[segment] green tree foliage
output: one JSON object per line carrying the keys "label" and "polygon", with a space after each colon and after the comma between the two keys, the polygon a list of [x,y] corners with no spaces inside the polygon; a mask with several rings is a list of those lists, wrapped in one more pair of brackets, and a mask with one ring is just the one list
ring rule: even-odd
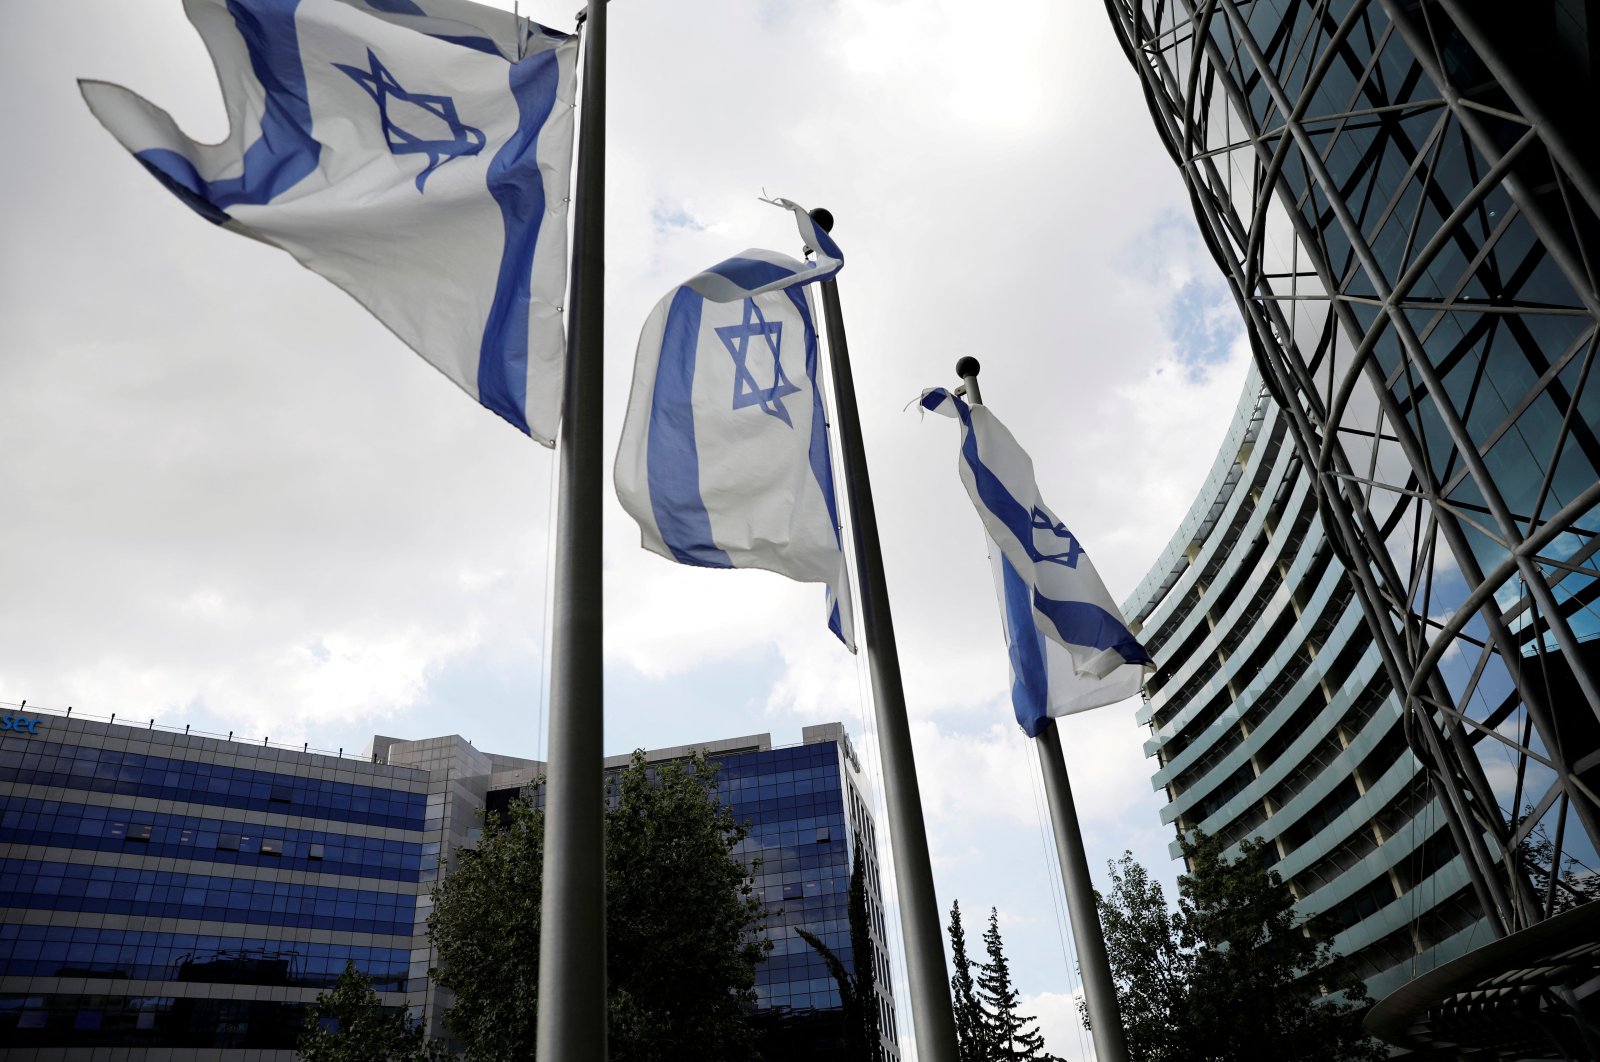
{"label": "green tree foliage", "polygon": [[1192,974],[1192,954],[1182,948],[1160,884],[1128,852],[1119,861],[1110,864],[1112,886],[1110,899],[1097,895],[1105,947],[1116,981],[1130,1059],[1165,1062],[1183,1057],[1183,1014],[1186,988]]}
{"label": "green tree foliage", "polygon": [[1113,896],[1099,898],[1102,923],[1132,1058],[1145,1062],[1217,1062],[1245,1058],[1293,1059],[1299,1062],[1377,1062],[1388,1053],[1362,1031],[1360,1019],[1370,1002],[1363,984],[1347,971],[1332,948],[1333,929],[1321,920],[1298,921],[1288,887],[1271,867],[1265,841],[1242,842],[1237,860],[1225,860],[1221,840],[1198,833],[1182,842],[1190,873],[1180,876],[1177,914],[1169,915],[1160,888],[1128,854],[1112,867]]}
{"label": "green tree foliage", "polygon": [[458,866],[433,890],[434,908],[428,919],[430,940],[442,965],[430,972],[437,984],[455,994],[444,1018],[452,1034],[466,1046],[469,1056],[482,1062],[514,1062],[535,1057],[545,816],[525,800],[516,800],[503,820],[491,817],[476,848],[457,851]]}
{"label": "green tree foliage", "polygon": [[1034,1024],[1035,1017],[1020,1014],[1020,993],[1013,984],[998,926],[998,912],[992,908],[988,927],[983,937],[988,961],[982,965],[976,980],[977,994],[983,1006],[987,1027],[983,1037],[989,1053],[984,1058],[995,1060],[1026,1060],[1030,1062],[1048,1062],[1052,1057],[1045,1052],[1043,1037]]}
{"label": "green tree foliage", "polygon": [[876,987],[876,967],[870,931],[865,882],[865,853],[862,837],[858,832],[855,839],[854,861],[849,888],[848,914],[852,948],[852,971],[847,971],[843,963],[829,947],[809,931],[796,927],[795,932],[822,957],[839,989],[845,1029],[845,1052],[840,1062],[882,1062],[883,1055]]}
{"label": "green tree foliage", "polygon": [[308,1012],[306,1023],[297,1044],[297,1056],[307,1062],[420,1062],[445,1057],[435,1046],[427,1042],[422,1024],[409,1022],[403,1011],[386,1011],[369,978],[360,972],[353,961],[347,961],[346,968],[329,992],[320,993]]}
{"label": "green tree foliage", "polygon": [[[716,768],[697,755],[691,760],[648,767],[636,751],[631,766],[611,781],[606,819],[608,1055],[615,1062],[659,1062],[690,1057],[734,1061],[753,1058],[755,1035],[746,1014],[754,999],[755,966],[772,946],[765,936],[765,912],[751,882],[751,868],[732,855],[745,832],[715,795]],[[507,821],[490,823],[477,849],[460,852],[460,866],[435,889],[428,931],[441,960],[434,978],[455,995],[445,1020],[475,1062],[522,1062],[534,1058],[537,1009],[540,883],[543,857],[543,814],[525,801],[516,802]]]}
{"label": "green tree foliage", "polygon": [[690,1058],[737,1060],[754,1056],[755,1033],[746,1015],[755,1002],[755,967],[772,947],[765,934],[765,910],[751,882],[751,868],[732,854],[747,831],[718,800],[715,785],[716,769],[701,757],[647,769],[642,752],[635,752],[631,767],[616,779],[606,824],[607,902],[607,960],[613,1020],[608,1056],[617,1062],[652,1062]]}
{"label": "green tree foliage", "polygon": [[948,929],[951,943],[954,970],[951,983],[959,1062],[987,1062],[988,1054],[986,1014],[977,1000],[971,962],[967,952],[965,933],[958,900],[952,904]]}

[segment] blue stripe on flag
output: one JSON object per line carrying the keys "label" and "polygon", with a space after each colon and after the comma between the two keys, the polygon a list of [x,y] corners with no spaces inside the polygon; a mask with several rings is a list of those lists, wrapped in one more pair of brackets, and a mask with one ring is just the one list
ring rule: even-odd
{"label": "blue stripe on flag", "polygon": [[647,474],[652,511],[660,536],[678,562],[706,567],[729,568],[734,566],[725,551],[716,545],[700,488],[698,457],[692,401],[696,358],[704,299],[687,288],[679,288],[668,311],[656,373],[647,440]]}
{"label": "blue stripe on flag", "polygon": [[526,434],[531,434],[526,413],[530,281],[534,255],[547,207],[537,149],[540,132],[554,105],[560,76],[556,52],[546,50],[509,67],[509,84],[519,110],[519,128],[495,154],[487,170],[487,186],[501,210],[505,232],[497,284],[481,343],[477,381],[480,402]]}
{"label": "blue stripe on flag", "polygon": [[[412,16],[427,17],[428,13],[412,0],[361,0],[367,7],[383,13]],[[480,36],[458,36],[434,33],[428,35],[438,40],[475,50],[499,57],[501,53],[497,45],[490,39]]]}
{"label": "blue stripe on flag", "polygon": [[231,205],[262,205],[291,188],[317,168],[321,146],[312,135],[312,117],[294,18],[300,0],[228,0],[227,6],[246,45],[253,73],[266,91],[259,138],[244,153],[240,176],[211,182],[204,181],[187,158],[168,149],[153,149],[135,153],[140,162],[179,198],[209,220],[220,224],[229,219],[224,210]]}
{"label": "blue stripe on flag", "polygon": [[1153,660],[1122,622],[1103,608],[1088,602],[1058,600],[1046,597],[1035,590],[1033,606],[1051,622],[1066,641],[1098,650],[1115,649],[1128,664],[1153,664]]}
{"label": "blue stripe on flag", "polygon": [[207,220],[220,225],[230,220],[229,215],[215,206],[209,197],[210,189],[188,158],[168,149],[151,149],[135,153],[135,158],[167,189]]}
{"label": "blue stripe on flag", "polygon": [[842,252],[829,233],[816,224],[813,229],[817,242],[819,251],[823,254],[834,259],[842,261],[843,257]]}
{"label": "blue stripe on flag", "polygon": [[987,508],[1005,525],[1033,561],[1039,561],[1042,557],[1033,542],[1031,508],[1018,501],[1005,486],[981,460],[975,432],[972,428],[970,410],[965,402],[950,396],[965,429],[961,449],[963,459],[972,471],[979,496]]}
{"label": "blue stripe on flag", "polygon": [[783,278],[796,275],[790,270],[770,262],[753,259],[735,257],[724,261],[704,271],[721,276],[747,289],[754,289]]}
{"label": "blue stripe on flag", "polygon": [[1002,556],[1005,619],[1012,676],[1012,699],[1015,717],[1028,736],[1037,737],[1048,719],[1049,681],[1045,644],[1035,622],[1027,585],[1008,560]]}
{"label": "blue stripe on flag", "polygon": [[817,335],[804,292],[799,288],[784,289],[804,321],[805,351],[805,369],[812,391],[812,420],[808,456],[811,469],[825,501],[829,518],[834,530],[836,543],[842,544],[839,535],[840,520],[838,516],[827,436],[826,419],[821,391],[817,381],[818,359]]}
{"label": "blue stripe on flag", "polygon": [[500,58],[501,54],[499,47],[489,38],[477,36],[459,36],[440,34],[429,34],[435,39],[495,56]]}

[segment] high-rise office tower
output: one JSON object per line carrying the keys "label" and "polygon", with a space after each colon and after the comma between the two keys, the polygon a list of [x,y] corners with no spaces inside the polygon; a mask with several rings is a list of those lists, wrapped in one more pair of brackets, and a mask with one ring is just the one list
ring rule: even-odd
{"label": "high-rise office tower", "polygon": [[1600,561],[1600,403],[1591,371],[1600,339],[1600,149],[1589,128],[1600,87],[1600,16],[1583,0],[1532,0],[1514,5],[1451,0],[1107,0],[1107,10],[1194,203],[1198,223],[1242,310],[1257,367],[1298,459],[1403,716],[1403,732],[1442,813],[1486,931],[1456,963],[1423,971],[1375,1009],[1371,1026],[1393,1042],[1421,1049],[1461,1043],[1504,1052],[1573,1050],[1594,1028],[1595,953],[1565,955],[1574,941],[1600,937],[1600,905],[1591,906],[1600,840]]}

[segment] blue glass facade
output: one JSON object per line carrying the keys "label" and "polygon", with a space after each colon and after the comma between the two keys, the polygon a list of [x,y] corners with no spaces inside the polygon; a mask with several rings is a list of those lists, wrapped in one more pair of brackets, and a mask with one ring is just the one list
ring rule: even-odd
{"label": "blue glass facade", "polygon": [[851,969],[854,961],[848,918],[849,885],[855,837],[860,832],[867,863],[868,918],[872,922],[874,955],[884,1047],[889,1058],[898,1057],[898,1035],[889,980],[873,824],[852,774],[854,755],[842,734],[836,739],[719,758],[721,793],[737,818],[749,824],[749,834],[736,851],[739,858],[760,861],[754,883],[769,912],[768,927],[774,949],[757,971],[758,1019],[769,1031],[763,1055],[772,1060],[819,1057],[840,1046],[842,1009],[838,988],[821,958],[794,930],[801,927],[816,935]]}
{"label": "blue glass facade", "polygon": [[[63,1062],[70,1059],[185,1057],[288,1062],[308,1004],[354,960],[390,1005],[420,1015],[434,1037],[448,1038],[440,1019],[451,999],[426,976],[434,960],[425,935],[431,884],[449,870],[451,856],[478,836],[481,808],[495,806],[545,771],[538,761],[482,753],[455,735],[408,742],[377,736],[367,757],[352,759],[46,714],[36,727],[0,733],[0,1048],[8,1062]],[[858,761],[841,726],[806,727],[804,745],[774,749],[767,735],[712,743],[724,798],[751,829],[738,855],[762,861],[755,885],[769,909],[773,956],[758,969],[758,1011],[767,1062],[823,1057],[842,1046],[841,999],[825,965],[792,930],[806,927],[851,965],[848,892],[855,838],[863,838],[885,1057],[899,1059],[872,819],[861,793]],[[679,749],[646,754],[656,761],[685,753]]]}
{"label": "blue glass facade", "polygon": [[352,836],[333,830],[286,827],[240,833],[238,823],[213,817],[150,812],[140,814],[99,806],[53,800],[9,800],[0,812],[0,844],[47,845],[62,835],[75,836],[73,848],[125,852],[129,841],[142,842],[145,854],[242,865],[263,866],[416,882],[420,877],[424,846],[419,842]]}
{"label": "blue glass facade", "polygon": [[425,988],[412,962],[427,848],[428,775],[419,770],[83,719],[42,716],[37,728],[0,735],[0,1040],[9,1059],[90,1057],[96,1051],[199,1050],[253,1050],[288,1059],[307,1004],[353,960],[396,1007],[422,1006]]}
{"label": "blue glass facade", "polygon": [[[861,788],[859,761],[840,724],[804,727],[802,745],[773,748],[768,734],[694,745],[719,765],[719,792],[737,820],[748,824],[748,835],[733,852],[738,859],[758,863],[753,885],[768,911],[769,958],[757,967],[755,1020],[762,1031],[761,1053],[766,1062],[795,1062],[836,1056],[845,1046],[840,991],[821,958],[794,930],[813,932],[851,970],[855,960],[849,924],[849,887],[856,836],[860,835],[865,856],[867,905],[885,1060],[895,1062],[900,1058],[873,818]],[[527,776],[499,777],[486,796],[486,807],[498,811],[507,805]],[[686,757],[690,746],[646,752],[648,763]],[[630,759],[623,755],[607,760],[608,769],[621,770]]]}
{"label": "blue glass facade", "polygon": [[14,784],[58,787],[84,793],[113,794],[197,803],[220,808],[283,813],[335,821],[416,830],[422,829],[425,795],[418,793],[392,793],[379,787],[300,777],[290,774],[120,750],[77,747],[35,737],[7,739],[24,747],[0,749],[0,768]]}

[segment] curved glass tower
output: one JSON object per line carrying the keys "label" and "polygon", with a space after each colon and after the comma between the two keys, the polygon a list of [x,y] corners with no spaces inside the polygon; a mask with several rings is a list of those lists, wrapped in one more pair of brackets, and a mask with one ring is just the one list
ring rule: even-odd
{"label": "curved glass tower", "polygon": [[1159,763],[1153,782],[1169,796],[1162,818],[1184,832],[1199,828],[1232,844],[1251,836],[1267,840],[1303,914],[1327,914],[1341,930],[1335,944],[1377,996],[1491,938],[1445,813],[1407,744],[1401,705],[1355,596],[1355,583],[1318,519],[1315,492],[1289,437],[1289,424],[1252,371],[1213,469],[1185,519],[1123,610],[1159,663],[1141,719],[1152,727],[1147,750]]}
{"label": "curved glass tower", "polygon": [[1469,1035],[1473,967],[1486,978],[1511,966],[1544,970],[1518,982],[1537,1003],[1529,1037],[1595,1038],[1581,989],[1599,974],[1593,955],[1564,975],[1545,962],[1570,935],[1540,928],[1557,917],[1594,939],[1600,812],[1600,402],[1592,371],[1600,335],[1600,149],[1591,133],[1600,39],[1593,6],[1580,0],[1530,0],[1510,6],[1475,0],[1107,0],[1108,12],[1144,89],[1157,128],[1186,180],[1202,230],[1242,310],[1262,381],[1286,421],[1286,442],[1304,466],[1327,539],[1349,573],[1353,595],[1404,716],[1404,733],[1449,824],[1474,896],[1497,943],[1413,1000],[1395,1041],[1430,1047]]}

